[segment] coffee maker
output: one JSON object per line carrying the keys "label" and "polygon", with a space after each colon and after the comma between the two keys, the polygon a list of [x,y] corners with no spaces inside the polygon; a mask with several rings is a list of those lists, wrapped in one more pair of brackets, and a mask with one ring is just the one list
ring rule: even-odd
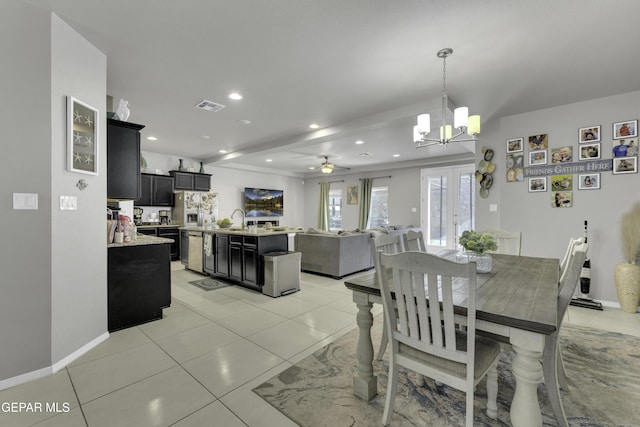
{"label": "coffee maker", "polygon": [[142,208],[134,207],[133,211],[134,213],[134,224],[137,225],[141,225],[142,223],[142,216],[143,210]]}
{"label": "coffee maker", "polygon": [[163,224],[171,224],[171,211],[169,210],[161,210],[159,211],[160,223]]}

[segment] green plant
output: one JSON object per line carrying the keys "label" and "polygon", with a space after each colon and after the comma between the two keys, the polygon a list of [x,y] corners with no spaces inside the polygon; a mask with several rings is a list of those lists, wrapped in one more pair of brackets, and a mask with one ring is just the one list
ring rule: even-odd
{"label": "green plant", "polygon": [[460,245],[466,250],[481,254],[488,250],[497,250],[497,242],[494,236],[487,233],[480,233],[473,230],[467,230],[462,233],[459,240]]}
{"label": "green plant", "polygon": [[621,222],[621,237],[623,250],[626,260],[630,264],[634,264],[637,257],[640,252],[640,203],[635,203],[629,212],[622,215]]}

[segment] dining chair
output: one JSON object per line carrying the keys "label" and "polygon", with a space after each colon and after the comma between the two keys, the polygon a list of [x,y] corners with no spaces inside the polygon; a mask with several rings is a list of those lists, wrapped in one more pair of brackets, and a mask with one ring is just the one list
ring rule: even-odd
{"label": "dining chair", "polygon": [[584,237],[579,238],[570,238],[569,243],[563,258],[560,264],[560,280],[559,284],[563,282],[563,276],[565,275],[567,266],[573,251],[574,246],[581,243],[586,242]]}
{"label": "dining chair", "polygon": [[[394,254],[402,251],[400,235],[388,235],[384,234],[379,236],[371,238],[371,243],[372,255],[374,262],[374,268],[377,270],[382,268],[379,264],[379,252],[387,254]],[[386,350],[388,343],[387,329],[384,327],[380,344],[376,358],[381,361]]]}
{"label": "dining chair", "polygon": [[487,251],[487,252],[500,254],[515,255],[521,255],[521,232],[511,232],[498,229],[488,229],[481,232],[493,235],[496,238],[498,249],[494,251]]}
{"label": "dining chair", "polygon": [[404,234],[402,235],[403,241],[403,246],[405,251],[412,251],[427,252],[424,240],[422,231],[409,230]]}
{"label": "dining chair", "polygon": [[[396,254],[379,254],[380,269],[376,270],[381,289],[385,322],[391,345],[387,391],[383,416],[383,425],[389,425],[397,390],[398,371],[401,366],[453,387],[466,393],[466,426],[473,426],[474,398],[475,387],[486,375],[487,379],[487,416],[497,419],[497,367],[500,351],[499,343],[490,339],[476,336],[476,262],[457,263],[427,253],[410,251]],[[467,331],[462,331],[456,328],[454,317],[453,286],[455,278],[465,278],[468,282]],[[392,277],[383,272],[388,268],[392,270]],[[437,304],[441,297],[441,307]]]}
{"label": "dining chair", "polygon": [[564,388],[566,388],[566,382],[562,357],[558,341],[560,328],[567,309],[578,284],[583,263],[586,257],[586,253],[588,249],[588,243],[583,241],[573,245],[565,270],[565,273],[559,284],[559,293],[557,307],[557,313],[558,325],[555,331],[545,337],[545,344],[542,363],[545,385],[555,415],[559,426],[568,426],[559,391],[560,386],[560,382],[564,382]]}

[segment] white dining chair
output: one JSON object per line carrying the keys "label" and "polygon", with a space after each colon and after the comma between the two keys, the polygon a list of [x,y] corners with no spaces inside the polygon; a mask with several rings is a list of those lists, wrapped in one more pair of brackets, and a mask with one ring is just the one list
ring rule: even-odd
{"label": "white dining chair", "polygon": [[[371,245],[372,255],[374,262],[374,267],[376,270],[381,268],[379,265],[379,257],[378,253],[380,252],[388,254],[394,254],[402,251],[401,240],[400,235],[388,235],[384,234],[379,236],[371,238]],[[379,348],[377,354],[377,360],[382,360],[384,353],[386,350],[388,343],[387,329],[383,327],[383,332]]]}
{"label": "white dining chair", "polygon": [[[380,269],[376,270],[381,289],[386,327],[390,341],[389,375],[382,424],[388,425],[392,415],[397,388],[398,371],[401,366],[453,387],[466,393],[466,426],[473,426],[474,400],[474,388],[486,375],[487,379],[487,416],[497,419],[497,367],[500,351],[499,343],[490,339],[476,336],[476,263],[455,263],[427,253],[410,251],[396,254],[379,254]],[[467,331],[462,331],[456,328],[454,317],[453,290],[454,278],[465,278],[468,282]],[[392,270],[392,278],[383,272],[388,268]],[[441,294],[441,309],[431,309],[437,306]]]}
{"label": "white dining chair", "polygon": [[511,232],[493,228],[484,230],[481,232],[493,235],[496,239],[498,248],[494,251],[487,251],[487,252],[500,254],[515,255],[521,255],[521,232]]}
{"label": "white dining chair", "polygon": [[563,277],[566,273],[566,269],[575,245],[586,242],[584,236],[579,238],[570,238],[569,243],[565,252],[563,258],[560,263],[560,280],[559,284],[563,283]]}
{"label": "white dining chair", "polygon": [[402,235],[403,241],[403,246],[405,251],[413,251],[426,252],[426,247],[425,245],[422,231],[409,230],[404,234]]}
{"label": "white dining chair", "polygon": [[564,382],[564,388],[567,388],[563,362],[558,340],[561,324],[572,297],[578,284],[583,263],[586,257],[586,253],[589,245],[585,241],[574,244],[565,269],[565,273],[559,284],[559,293],[557,307],[557,313],[558,325],[555,331],[545,337],[545,346],[542,361],[545,385],[557,421],[559,426],[568,426],[559,391],[560,383]]}

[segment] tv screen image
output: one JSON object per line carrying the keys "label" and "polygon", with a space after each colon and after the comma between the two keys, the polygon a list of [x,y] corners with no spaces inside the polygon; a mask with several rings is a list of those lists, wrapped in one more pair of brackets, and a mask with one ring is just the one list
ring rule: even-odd
{"label": "tv screen image", "polygon": [[278,217],[283,216],[283,190],[276,190],[253,188],[245,187],[244,196],[244,208],[246,213],[246,217]]}

